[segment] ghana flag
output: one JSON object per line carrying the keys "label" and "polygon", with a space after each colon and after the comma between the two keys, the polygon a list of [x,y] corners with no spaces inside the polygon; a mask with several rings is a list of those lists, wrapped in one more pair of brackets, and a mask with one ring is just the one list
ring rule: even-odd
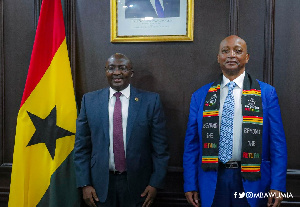
{"label": "ghana flag", "polygon": [[12,170],[9,200],[8,207],[31,207],[35,206],[50,207],[67,207],[80,206],[78,190],[75,183],[75,176],[73,162],[73,152],[75,137],[77,112],[70,66],[66,42],[64,22],[61,3],[61,0],[43,0],[38,25],[25,87],[17,119],[16,131]]}

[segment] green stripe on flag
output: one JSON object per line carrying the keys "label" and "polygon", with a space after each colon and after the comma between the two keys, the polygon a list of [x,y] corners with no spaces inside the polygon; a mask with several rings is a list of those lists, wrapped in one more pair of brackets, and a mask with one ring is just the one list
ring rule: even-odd
{"label": "green stripe on flag", "polygon": [[73,156],[73,150],[69,155],[53,174],[51,175],[50,185],[41,200],[36,207],[79,207],[81,203],[81,199],[80,190],[76,186],[75,173],[74,169]]}

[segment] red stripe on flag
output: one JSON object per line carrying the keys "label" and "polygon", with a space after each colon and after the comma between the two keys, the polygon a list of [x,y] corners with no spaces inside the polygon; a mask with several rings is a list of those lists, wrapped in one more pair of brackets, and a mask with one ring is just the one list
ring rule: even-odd
{"label": "red stripe on flag", "polygon": [[53,58],[56,52],[61,44],[65,38],[65,32],[63,15],[62,8],[60,0],[43,0],[37,29],[34,44],[29,68],[25,87],[21,103],[21,107],[39,82],[43,76],[50,65]]}

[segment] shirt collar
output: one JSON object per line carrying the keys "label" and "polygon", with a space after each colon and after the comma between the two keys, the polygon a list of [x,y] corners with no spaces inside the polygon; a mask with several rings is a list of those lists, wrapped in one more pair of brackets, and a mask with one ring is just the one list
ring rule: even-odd
{"label": "shirt collar", "polygon": [[[121,95],[124,95],[128,100],[130,96],[130,85],[129,83],[128,87],[127,87],[121,91],[119,91],[123,94]],[[114,94],[114,93],[118,92],[110,87],[109,89],[110,93],[109,98],[112,98]]]}
{"label": "shirt collar", "polygon": [[[243,84],[245,75],[245,70],[242,74],[235,79],[233,80],[237,85],[238,87],[242,89],[243,88]],[[221,88],[224,88],[230,81],[228,78],[223,75],[223,79],[221,84]]]}

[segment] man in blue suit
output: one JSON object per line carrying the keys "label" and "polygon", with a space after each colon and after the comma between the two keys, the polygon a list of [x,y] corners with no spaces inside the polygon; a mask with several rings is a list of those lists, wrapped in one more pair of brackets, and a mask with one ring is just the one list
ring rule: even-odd
{"label": "man in blue suit", "polygon": [[130,81],[134,73],[131,62],[124,54],[116,53],[107,60],[105,70],[110,87],[85,94],[82,99],[81,109],[76,124],[76,137],[74,151],[74,159],[76,170],[77,186],[82,188],[83,198],[87,205],[95,207],[122,207],[151,206],[156,195],[157,189],[163,187],[169,158],[165,126],[165,119],[159,95],[155,93],[143,91],[135,88],[130,85]]}
{"label": "man in blue suit", "polygon": [[[186,133],[183,162],[184,172],[184,188],[186,197],[189,203],[196,207],[201,203],[201,207],[216,206],[228,207],[261,206],[279,206],[282,199],[280,193],[285,192],[287,160],[287,154],[286,143],[277,95],[274,87],[253,78],[245,71],[245,66],[249,59],[246,42],[238,36],[233,35],[224,39],[220,44],[220,49],[218,55],[218,61],[223,73],[218,80],[202,87],[193,94],[191,99],[189,119]],[[200,193],[200,201],[197,199]]]}

